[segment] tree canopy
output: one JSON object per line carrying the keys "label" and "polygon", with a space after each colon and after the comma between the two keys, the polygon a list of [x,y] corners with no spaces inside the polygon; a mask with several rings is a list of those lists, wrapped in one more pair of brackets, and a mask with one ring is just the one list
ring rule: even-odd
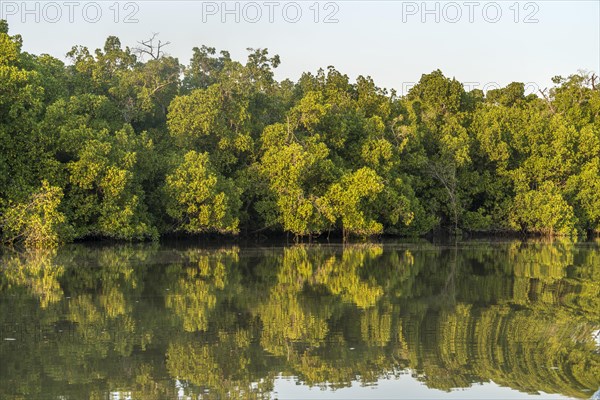
{"label": "tree canopy", "polygon": [[177,232],[234,234],[258,232],[289,233],[297,237],[312,237],[339,231],[343,236],[400,235],[423,235],[433,232],[508,232],[572,236],[600,232],[600,91],[592,72],[553,78],[554,86],[538,95],[525,93],[525,84],[516,82],[485,93],[478,90],[466,91],[461,83],[437,70],[425,75],[404,97],[377,86],[370,76],[358,76],[355,81],[333,67],[302,75],[296,82],[275,80],[274,71],[282,61],[264,49],[250,49],[246,62],[234,61],[228,52],[205,46],[195,47],[188,66],[160,51],[145,62],[141,53],[122,45],[118,37],[110,36],[101,50],[75,46],[66,54],[70,62],[22,51],[22,37],[10,34],[5,21],[0,32],[0,230],[5,242],[20,242],[35,247],[86,238],[146,240]]}

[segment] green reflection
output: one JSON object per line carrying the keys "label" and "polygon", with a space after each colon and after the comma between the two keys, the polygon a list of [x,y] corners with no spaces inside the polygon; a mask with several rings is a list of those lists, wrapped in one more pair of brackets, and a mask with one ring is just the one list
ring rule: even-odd
{"label": "green reflection", "polygon": [[468,243],[445,247],[422,242],[410,244],[367,244],[344,246],[306,245],[281,248],[169,248],[156,245],[126,245],[96,248],[78,245],[51,252],[3,254],[0,273],[0,399],[64,398],[69,399],[105,399],[110,392],[127,392],[135,399],[177,398],[180,393],[207,398],[240,397],[269,398],[277,375],[294,376],[303,384],[333,389],[352,385],[353,381],[374,385],[378,379],[410,372],[431,388],[450,390],[490,381],[530,394],[545,392],[587,399],[600,385],[600,351],[594,337],[600,328],[600,249],[597,243],[548,242]]}

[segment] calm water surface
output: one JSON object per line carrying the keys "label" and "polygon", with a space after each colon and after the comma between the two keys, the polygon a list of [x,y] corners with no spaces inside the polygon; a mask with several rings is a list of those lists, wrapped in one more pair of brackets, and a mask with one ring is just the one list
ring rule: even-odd
{"label": "calm water surface", "polygon": [[6,252],[0,257],[0,399],[181,399],[266,398],[592,398],[600,395],[600,243],[544,242],[509,242],[470,242],[441,246],[425,242],[346,245],[301,245],[286,247],[222,247],[127,245],[97,247],[74,245],[55,252],[22,254]]}

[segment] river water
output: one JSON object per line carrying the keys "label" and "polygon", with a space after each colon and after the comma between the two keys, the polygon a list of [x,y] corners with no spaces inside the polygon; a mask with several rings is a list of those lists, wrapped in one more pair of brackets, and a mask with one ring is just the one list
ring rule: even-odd
{"label": "river water", "polygon": [[0,399],[183,399],[270,398],[276,399],[351,398],[393,399],[398,398],[480,398],[524,399],[593,398],[600,387],[600,242],[575,243],[563,241],[472,241],[447,244],[416,241],[345,245],[337,244],[239,246],[210,244],[72,245],[50,252],[19,253],[6,250],[0,257]]}

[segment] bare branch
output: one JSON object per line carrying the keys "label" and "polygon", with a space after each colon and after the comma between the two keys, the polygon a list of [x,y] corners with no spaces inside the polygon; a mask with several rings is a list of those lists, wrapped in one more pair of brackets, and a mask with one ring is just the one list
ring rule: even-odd
{"label": "bare branch", "polygon": [[542,90],[540,89],[538,90],[539,92],[546,101],[547,104],[549,108],[552,113],[556,113],[556,110],[553,105],[547,94],[546,95],[547,88],[546,88]]}
{"label": "bare branch", "polygon": [[163,43],[160,39],[157,44],[155,41],[160,33],[153,33],[149,39],[136,42],[141,46],[133,48],[133,51],[141,57],[145,55],[152,57],[155,61],[165,54],[164,53],[163,48],[172,43],[169,41]]}

